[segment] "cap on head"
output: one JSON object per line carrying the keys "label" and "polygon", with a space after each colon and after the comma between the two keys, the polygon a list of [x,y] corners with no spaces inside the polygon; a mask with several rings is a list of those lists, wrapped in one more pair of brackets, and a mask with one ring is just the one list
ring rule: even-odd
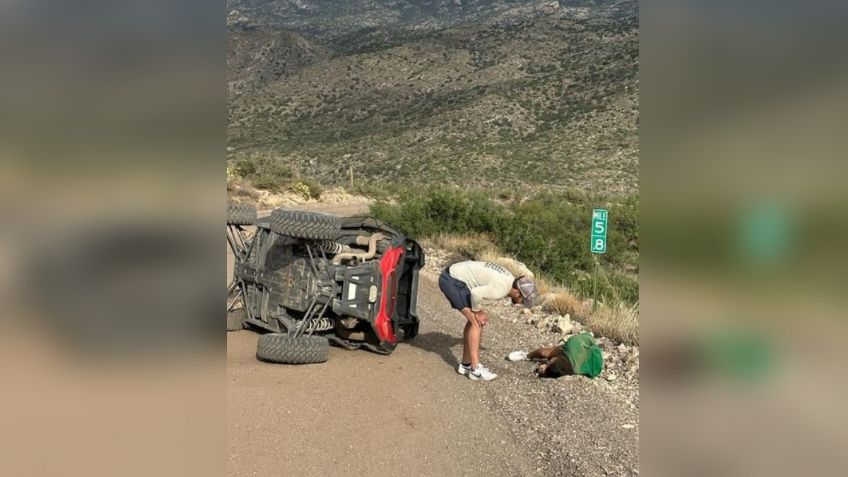
{"label": "cap on head", "polygon": [[516,280],[516,285],[523,298],[523,304],[528,308],[534,306],[535,299],[538,293],[535,283],[530,278],[523,276]]}

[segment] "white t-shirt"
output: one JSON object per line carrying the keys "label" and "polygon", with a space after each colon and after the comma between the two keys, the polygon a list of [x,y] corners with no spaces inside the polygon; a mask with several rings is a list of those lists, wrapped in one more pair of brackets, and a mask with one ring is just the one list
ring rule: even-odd
{"label": "white t-shirt", "polygon": [[473,311],[480,311],[483,299],[501,299],[507,296],[514,282],[515,278],[507,269],[495,263],[478,261],[466,261],[454,264],[449,268],[449,272],[452,277],[466,283],[471,293],[471,303]]}

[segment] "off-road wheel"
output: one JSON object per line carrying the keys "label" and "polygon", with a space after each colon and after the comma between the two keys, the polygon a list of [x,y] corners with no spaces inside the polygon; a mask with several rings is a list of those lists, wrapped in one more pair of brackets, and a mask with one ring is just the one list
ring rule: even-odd
{"label": "off-road wheel", "polygon": [[412,339],[418,335],[419,327],[419,321],[414,321],[416,322],[400,325],[401,330],[402,330],[404,335],[404,339],[408,340]]}
{"label": "off-road wheel", "polygon": [[256,222],[257,214],[256,208],[248,204],[242,204],[231,202],[227,202],[227,225],[252,225]]}
{"label": "off-road wheel", "polygon": [[276,233],[297,238],[314,239],[334,239],[341,231],[340,219],[334,216],[321,213],[297,210],[281,209],[275,209],[270,216],[270,229]]}
{"label": "off-road wheel", "polygon": [[286,334],[271,333],[259,336],[256,355],[259,360],[273,363],[294,364],[302,364],[321,363],[327,361],[329,350],[329,343],[326,338],[318,336],[307,336],[293,337]]}
{"label": "off-road wheel", "polygon": [[244,325],[244,320],[246,315],[244,308],[233,310],[227,313],[227,331],[235,331],[243,329]]}

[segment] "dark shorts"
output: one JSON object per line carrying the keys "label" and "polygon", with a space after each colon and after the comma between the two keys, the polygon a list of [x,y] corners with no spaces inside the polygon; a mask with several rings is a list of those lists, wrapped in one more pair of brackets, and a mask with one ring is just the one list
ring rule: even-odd
{"label": "dark shorts", "polygon": [[441,274],[439,280],[439,287],[454,309],[459,310],[466,308],[471,308],[471,294],[467,285],[463,282],[451,276],[447,267]]}

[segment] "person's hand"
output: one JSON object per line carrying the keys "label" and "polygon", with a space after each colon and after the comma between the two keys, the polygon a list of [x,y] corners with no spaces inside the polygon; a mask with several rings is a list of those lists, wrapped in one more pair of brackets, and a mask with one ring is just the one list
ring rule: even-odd
{"label": "person's hand", "polygon": [[489,322],[489,318],[486,312],[481,310],[481,311],[475,313],[478,323],[481,327],[485,327],[488,323]]}

